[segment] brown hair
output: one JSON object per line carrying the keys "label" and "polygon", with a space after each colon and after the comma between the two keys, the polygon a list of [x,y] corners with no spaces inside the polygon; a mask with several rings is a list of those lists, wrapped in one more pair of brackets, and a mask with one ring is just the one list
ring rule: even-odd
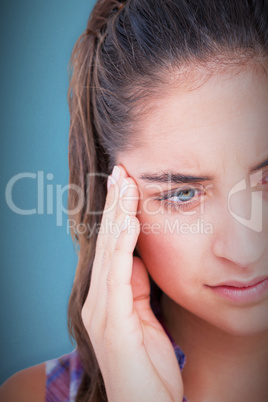
{"label": "brown hair", "polygon": [[[79,247],[77,269],[68,309],[68,321],[70,336],[75,338],[85,372],[75,401],[107,401],[103,379],[89,338],[82,322],[81,311],[89,289],[97,235],[96,227],[100,222],[106,196],[106,180],[116,162],[117,153],[134,145],[135,126],[149,111],[150,100],[156,99],[159,88],[168,82],[173,72],[184,68],[185,76],[189,65],[198,65],[222,67],[224,55],[226,65],[244,63],[254,59],[260,61],[266,58],[268,51],[268,6],[265,0],[167,0],[163,1],[147,0],[129,0],[122,2],[115,0],[98,0],[91,13],[85,31],[76,42],[70,61],[70,84],[68,94],[70,114],[69,149],[69,196],[68,200],[69,218],[75,220],[75,226],[71,228],[72,239]],[[159,290],[151,279],[152,295]],[[82,224],[87,230],[78,231]]]}

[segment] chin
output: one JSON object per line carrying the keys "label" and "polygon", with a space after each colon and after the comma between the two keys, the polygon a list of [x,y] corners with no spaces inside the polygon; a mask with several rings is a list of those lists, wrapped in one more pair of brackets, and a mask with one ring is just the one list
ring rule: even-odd
{"label": "chin", "polygon": [[[260,335],[266,333],[268,334],[268,309],[258,309],[253,307],[246,309],[235,311],[230,314],[227,313],[225,316],[222,316],[215,320],[214,325],[224,332],[230,335],[243,337],[254,336]],[[268,337],[267,340],[268,343]]]}

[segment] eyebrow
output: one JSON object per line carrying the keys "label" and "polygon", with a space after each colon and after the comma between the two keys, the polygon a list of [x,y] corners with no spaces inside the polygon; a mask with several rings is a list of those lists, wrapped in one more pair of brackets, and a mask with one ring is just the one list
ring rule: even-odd
{"label": "eyebrow", "polygon": [[183,183],[195,183],[205,181],[212,180],[213,178],[209,176],[198,176],[186,175],[170,171],[171,172],[164,172],[160,174],[156,174],[146,173],[142,174],[139,178],[147,182],[172,183],[178,184]]}
{"label": "eyebrow", "polygon": [[[149,173],[144,173],[138,178],[146,182],[171,183],[177,184],[186,183],[195,183],[214,180],[212,176],[197,176],[181,174],[176,172],[170,171],[166,172],[163,172],[159,174]],[[259,170],[267,166],[268,166],[268,159],[266,159],[266,160],[256,166],[252,167],[249,172],[254,172]]]}

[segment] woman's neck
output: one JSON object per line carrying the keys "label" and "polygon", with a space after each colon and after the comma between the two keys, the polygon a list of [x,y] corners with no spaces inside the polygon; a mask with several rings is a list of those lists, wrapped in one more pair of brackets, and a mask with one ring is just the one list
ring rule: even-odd
{"label": "woman's neck", "polygon": [[239,401],[248,402],[255,401],[262,402],[268,399],[268,331],[256,335],[246,336],[236,336],[226,333],[179,306],[164,294],[160,300],[164,323],[173,338],[186,355],[186,363],[182,373],[184,388],[184,393],[190,402],[208,402]]}

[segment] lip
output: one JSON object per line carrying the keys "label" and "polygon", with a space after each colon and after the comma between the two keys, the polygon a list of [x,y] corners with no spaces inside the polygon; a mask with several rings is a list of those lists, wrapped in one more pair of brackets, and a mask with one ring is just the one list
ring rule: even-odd
{"label": "lip", "polygon": [[245,282],[237,280],[232,280],[215,285],[213,285],[213,287],[224,286],[229,286],[239,288],[248,287],[253,286],[262,281],[266,279],[268,279],[268,275],[263,275],[246,282]]}
{"label": "lip", "polygon": [[245,304],[257,302],[261,300],[268,290],[268,275],[256,278],[249,281],[245,282],[233,280],[219,284],[214,286],[210,286],[206,285],[208,287],[214,292],[220,296],[237,303]]}

